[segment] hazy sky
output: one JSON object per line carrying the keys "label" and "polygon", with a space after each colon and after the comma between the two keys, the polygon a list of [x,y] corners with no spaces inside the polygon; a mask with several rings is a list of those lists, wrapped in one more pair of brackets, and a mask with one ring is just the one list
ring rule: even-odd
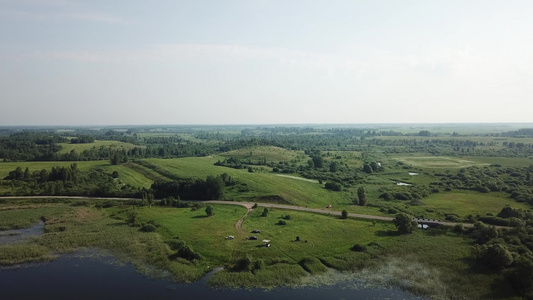
{"label": "hazy sky", "polygon": [[278,1],[244,0],[189,1],[157,0],[148,1],[0,0],[0,125],[112,125],[135,124],[249,124],[294,123],[533,122],[533,1],[427,1],[354,1]]}

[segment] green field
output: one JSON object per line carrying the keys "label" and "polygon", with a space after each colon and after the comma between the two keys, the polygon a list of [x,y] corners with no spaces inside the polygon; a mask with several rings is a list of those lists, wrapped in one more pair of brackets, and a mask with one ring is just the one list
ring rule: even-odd
{"label": "green field", "polygon": [[247,184],[245,186],[241,185],[236,186],[226,192],[225,198],[229,200],[235,200],[258,201],[262,199],[267,199],[272,196],[278,196],[288,203],[306,207],[324,207],[328,205],[333,205],[336,207],[349,207],[351,202],[348,193],[327,191],[322,185],[315,182],[311,182],[304,180],[279,176],[274,173],[251,173],[244,169],[236,169],[218,166],[214,166],[217,158],[204,157],[200,158],[160,159],[147,159],[147,161],[169,172],[181,177],[189,177],[204,178],[209,175],[219,175],[225,172],[239,182]]}
{"label": "green field", "polygon": [[489,163],[479,162],[469,159],[455,157],[437,156],[400,156],[391,158],[404,163],[404,164],[411,165],[415,167],[427,169],[456,169],[473,166],[486,166],[490,165]]}
{"label": "green field", "polygon": [[304,151],[295,151],[287,150],[283,148],[272,146],[259,146],[255,147],[250,147],[226,152],[219,155],[226,158],[232,157],[244,160],[250,159],[254,161],[265,159],[268,162],[273,162],[277,163],[280,161],[290,161],[298,159],[309,159],[309,157],[302,152]]}
{"label": "green field", "polygon": [[[452,192],[442,192],[433,194],[421,200],[422,204],[419,206],[410,206],[408,209],[418,216],[422,215],[426,218],[439,219],[444,220],[445,214],[457,214],[461,218],[465,218],[469,215],[477,215],[484,216],[488,214],[492,214],[497,215],[505,205],[509,205],[515,208],[520,209],[529,210],[530,206],[524,203],[519,203],[510,198],[506,193],[490,193],[484,194],[476,192],[466,191],[454,191]],[[402,201],[395,201],[396,204],[402,204]]]}
{"label": "green field", "polygon": [[132,149],[139,146],[133,144],[116,141],[95,140],[93,143],[72,144],[68,143],[63,143],[57,144],[63,147],[58,153],[61,154],[69,153],[73,150],[79,153],[83,152],[85,150],[98,149],[103,147],[106,148],[111,148],[115,150],[122,150],[122,149],[126,150]]}

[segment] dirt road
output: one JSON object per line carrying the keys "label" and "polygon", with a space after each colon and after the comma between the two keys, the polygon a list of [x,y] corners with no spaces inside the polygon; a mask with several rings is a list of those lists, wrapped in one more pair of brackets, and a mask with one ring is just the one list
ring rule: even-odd
{"label": "dirt road", "polygon": [[[277,208],[282,209],[300,211],[317,213],[337,216],[341,216],[341,212],[332,210],[327,208],[317,209],[319,208],[309,208],[296,206],[265,203],[257,203],[261,207]],[[126,201],[135,200],[139,200],[141,199],[129,198],[116,198],[96,197],[74,196],[7,196],[5,197],[0,197],[0,199],[89,199],[112,200]],[[219,200],[210,200],[206,201],[199,201],[197,202],[228,205],[237,205],[247,207],[247,213],[234,225],[239,233],[243,233],[242,228],[242,224],[251,211],[253,206],[255,203],[247,202],[221,201]],[[388,221],[394,221],[393,217],[371,215],[351,213],[348,213],[348,217],[366,219]],[[424,219],[425,220],[415,219],[417,222],[427,224],[434,224],[452,226],[459,224],[461,224],[465,227],[473,227],[473,224],[467,223],[458,223]],[[496,228],[509,228],[504,226],[496,226]]]}

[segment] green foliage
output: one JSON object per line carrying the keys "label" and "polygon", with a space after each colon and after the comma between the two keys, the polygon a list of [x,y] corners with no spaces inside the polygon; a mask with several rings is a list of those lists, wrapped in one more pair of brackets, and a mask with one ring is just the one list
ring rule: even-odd
{"label": "green foliage", "polygon": [[359,187],[357,191],[358,203],[361,206],[365,206],[367,202],[367,197],[365,188],[361,186],[362,187]]}
{"label": "green foliage", "polygon": [[350,248],[352,251],[359,252],[366,252],[367,250],[367,246],[366,246],[362,244],[355,244],[354,246]]}
{"label": "green foliage", "polygon": [[329,190],[336,191],[340,191],[342,190],[342,186],[338,183],[334,182],[328,182],[325,184],[325,188]]}
{"label": "green foliage", "polygon": [[155,232],[157,231],[157,227],[153,224],[146,224],[142,226],[139,230],[143,232]]}
{"label": "green foliage", "polygon": [[348,217],[348,212],[345,210],[344,209],[341,213],[341,219],[347,219]]}
{"label": "green foliage", "polygon": [[277,223],[277,225],[286,225],[287,224],[285,220],[279,220]]}
{"label": "green foliage", "polygon": [[396,215],[394,220],[393,221],[397,229],[400,234],[407,234],[411,233],[416,229],[418,225],[416,221],[412,220],[412,217],[404,213],[400,213]]}
{"label": "green foliage", "polygon": [[513,257],[510,251],[504,246],[498,243],[492,243],[494,244],[482,245],[476,245],[473,250],[475,256],[478,261],[493,268],[497,270],[501,270],[505,268],[510,266],[513,262]]}
{"label": "green foliage", "polygon": [[299,261],[299,263],[302,267],[304,269],[308,272],[312,274],[317,274],[322,273],[327,271],[327,267],[323,264],[322,265],[321,261],[316,258],[312,257],[307,257]]}
{"label": "green foliage", "polygon": [[233,268],[234,271],[245,272],[249,272],[252,270],[253,264],[253,260],[251,256],[249,255],[247,255],[237,260]]}
{"label": "green foliage", "polygon": [[265,207],[263,210],[263,213],[262,211],[261,217],[266,217],[268,216],[268,212],[269,212],[268,208]]}
{"label": "green foliage", "polygon": [[212,216],[214,215],[214,211],[212,206],[211,205],[207,205],[206,209],[205,210],[207,216]]}

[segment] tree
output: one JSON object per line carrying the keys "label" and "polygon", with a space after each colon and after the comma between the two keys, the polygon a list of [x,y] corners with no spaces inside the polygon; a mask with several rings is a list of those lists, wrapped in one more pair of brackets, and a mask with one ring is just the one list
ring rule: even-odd
{"label": "tree", "polygon": [[367,201],[366,191],[364,187],[362,187],[362,186],[358,188],[357,192],[359,203],[357,203],[361,206],[365,206]]}
{"label": "tree", "polygon": [[506,247],[502,245],[497,243],[498,244],[485,245],[477,246],[474,251],[476,258],[481,261],[484,265],[488,265],[493,268],[497,270],[501,270],[509,266],[513,263],[513,257],[510,251],[508,251]]}
{"label": "tree", "polygon": [[337,163],[336,161],[331,163],[330,164],[329,168],[330,172],[334,172],[333,173],[338,171],[339,167],[338,161]]}
{"label": "tree", "polygon": [[312,160],[315,168],[322,168],[323,166],[323,158],[319,155],[312,157]]}
{"label": "tree", "polygon": [[421,136],[430,136],[430,132],[427,130],[421,130],[418,135]]}
{"label": "tree", "polygon": [[373,172],[373,171],[370,165],[366,164],[365,164],[363,168],[363,172],[370,174],[374,173]]}
{"label": "tree", "polygon": [[208,217],[209,216],[213,216],[214,214],[214,213],[213,209],[211,205],[208,205],[205,210],[205,211]]}
{"label": "tree", "polygon": [[358,205],[359,204],[359,200],[357,196],[354,196],[353,200],[352,201],[354,205]]}
{"label": "tree", "polygon": [[267,217],[269,211],[268,208],[265,207],[261,215],[263,217]]}
{"label": "tree", "polygon": [[341,219],[347,219],[348,217],[348,212],[345,210],[344,209],[341,213]]}
{"label": "tree", "polygon": [[418,224],[416,221],[412,220],[411,216],[408,215],[404,213],[398,213],[393,221],[398,230],[399,234],[405,234],[412,233],[415,228],[417,228]]}
{"label": "tree", "polygon": [[148,193],[150,194],[147,194],[147,201],[150,207],[151,207],[154,200],[154,195],[152,193]]}
{"label": "tree", "polygon": [[325,184],[325,188],[329,190],[336,191],[340,191],[342,190],[342,186],[338,183],[334,182],[329,182]]}
{"label": "tree", "polygon": [[115,171],[112,172],[112,177],[115,178],[119,178],[119,172],[115,170]]}

